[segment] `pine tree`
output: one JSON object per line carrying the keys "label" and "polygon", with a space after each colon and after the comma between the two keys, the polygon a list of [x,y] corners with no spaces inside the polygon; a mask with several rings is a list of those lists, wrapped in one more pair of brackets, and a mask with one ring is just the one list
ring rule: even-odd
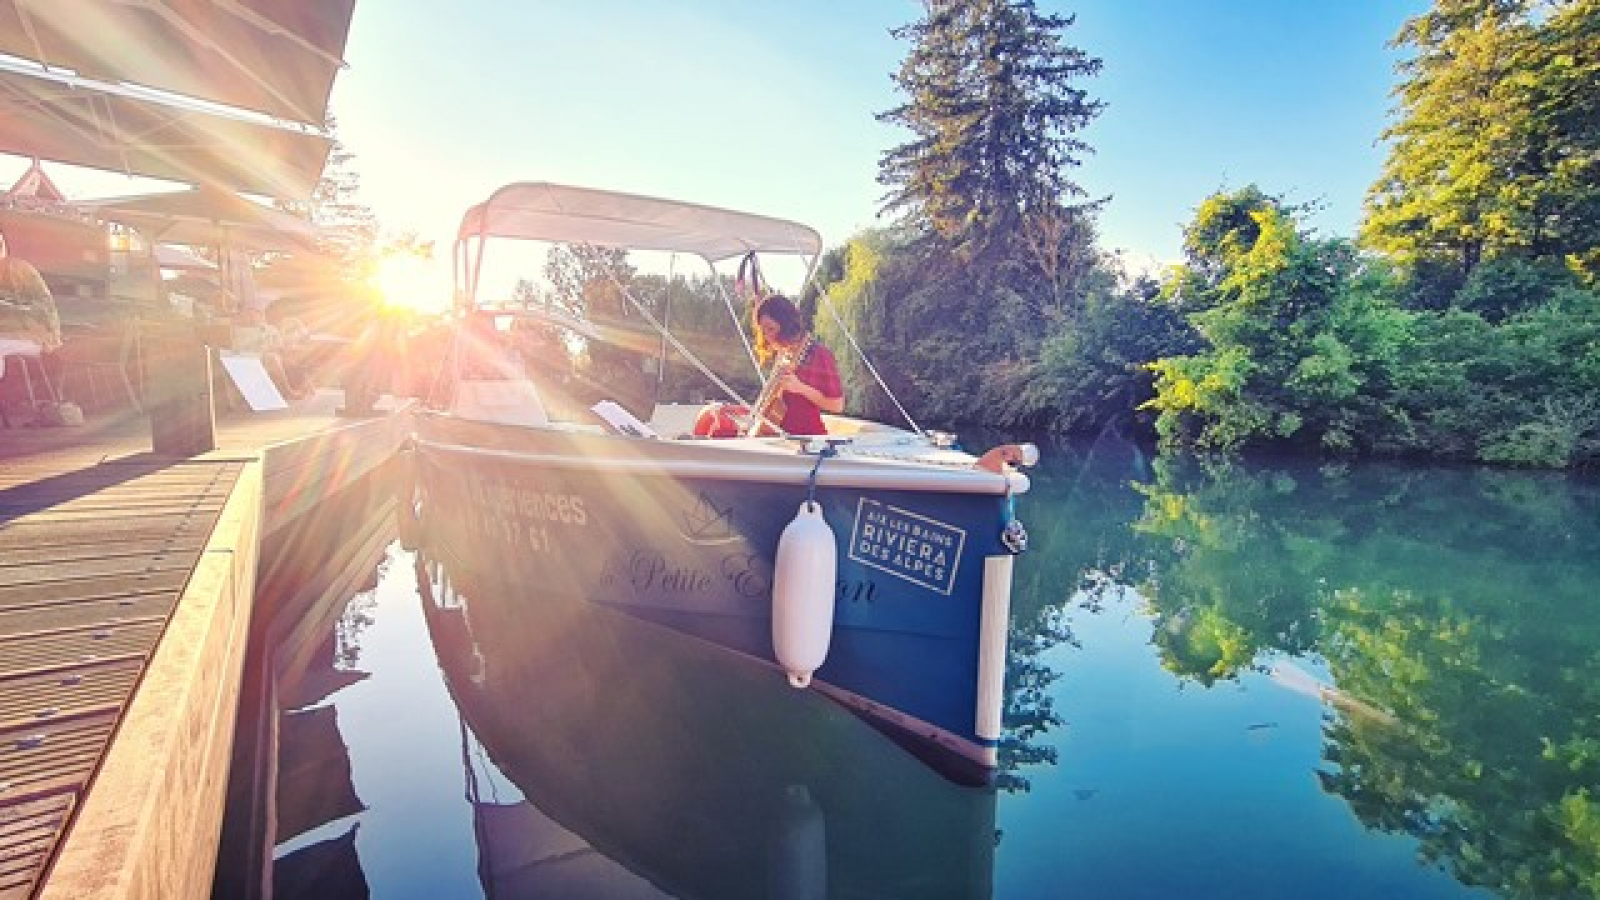
{"label": "pine tree", "polygon": [[359,199],[360,176],[355,166],[356,155],[337,139],[337,122],[330,113],[323,128],[333,139],[322,175],[305,203],[279,204],[286,210],[309,219],[317,228],[319,253],[274,257],[256,272],[256,281],[287,298],[282,307],[314,321],[327,330],[353,335],[369,321],[372,308],[382,300],[372,285],[378,256],[379,221],[375,213]]}
{"label": "pine tree", "polygon": [[337,122],[330,113],[325,124],[325,131],[334,137],[322,176],[314,187],[304,211],[319,230],[321,248],[325,254],[337,260],[349,280],[360,281],[370,276],[379,234],[379,222],[373,211],[359,199],[360,176],[354,165],[356,156],[337,139]]}
{"label": "pine tree", "polygon": [[913,139],[886,152],[880,161],[879,182],[889,188],[884,211],[901,213],[919,233],[935,236],[970,259],[1020,234],[1030,216],[1059,215],[1065,204],[1086,194],[1067,174],[1090,149],[1077,135],[1103,107],[1074,83],[1099,71],[1102,62],[1063,42],[1060,34],[1073,23],[1074,17],[1040,14],[1031,0],[925,0],[925,17],[892,33],[914,45],[894,79],[908,100],[877,118],[909,129]]}
{"label": "pine tree", "polygon": [[[900,217],[872,267],[871,290],[856,291],[855,329],[873,336],[874,361],[901,399],[934,422],[969,423],[1019,420],[1019,397],[1031,382],[1042,342],[1082,307],[1098,257],[1094,248],[1093,203],[1069,173],[1091,149],[1078,135],[1104,106],[1078,85],[1100,70],[1101,63],[1062,39],[1073,17],[1039,14],[1033,0],[922,0],[922,18],[891,33],[912,44],[894,78],[906,101],[877,118],[910,131],[910,139],[881,156],[877,180],[887,188],[883,211]],[[976,373],[972,379],[951,379],[957,371]]]}

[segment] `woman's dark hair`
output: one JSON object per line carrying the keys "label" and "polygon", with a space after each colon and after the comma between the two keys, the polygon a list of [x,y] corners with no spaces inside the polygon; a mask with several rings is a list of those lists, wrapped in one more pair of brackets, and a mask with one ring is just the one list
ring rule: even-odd
{"label": "woman's dark hair", "polygon": [[779,342],[788,343],[800,338],[806,331],[806,325],[798,309],[792,301],[780,294],[772,294],[763,299],[754,309],[752,323],[758,357],[764,362],[776,353],[777,348],[769,346],[765,335],[759,325],[759,321],[763,316],[773,319],[779,326]]}

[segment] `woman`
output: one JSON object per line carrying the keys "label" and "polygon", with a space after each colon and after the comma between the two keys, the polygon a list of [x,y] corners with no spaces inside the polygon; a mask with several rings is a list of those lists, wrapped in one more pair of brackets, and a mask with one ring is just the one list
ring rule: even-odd
{"label": "woman", "polygon": [[49,354],[59,350],[62,345],[61,323],[54,299],[46,283],[34,267],[22,259],[9,256],[4,234],[0,232],[0,336],[31,341],[39,345],[43,353]]}
{"label": "woman", "polygon": [[765,413],[787,433],[798,435],[820,435],[828,433],[822,418],[822,412],[837,414],[843,411],[843,391],[835,359],[829,350],[808,331],[796,306],[784,296],[775,294],[763,299],[755,311],[756,354],[762,364],[774,363],[770,378],[779,379],[777,398]]}

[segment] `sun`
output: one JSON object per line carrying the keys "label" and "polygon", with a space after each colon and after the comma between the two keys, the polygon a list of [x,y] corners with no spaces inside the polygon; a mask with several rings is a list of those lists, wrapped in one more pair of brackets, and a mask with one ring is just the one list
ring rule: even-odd
{"label": "sun", "polygon": [[393,309],[403,309],[422,314],[436,314],[446,312],[450,306],[450,290],[435,261],[412,253],[397,253],[385,257],[379,261],[375,278],[375,283],[383,299],[384,306]]}

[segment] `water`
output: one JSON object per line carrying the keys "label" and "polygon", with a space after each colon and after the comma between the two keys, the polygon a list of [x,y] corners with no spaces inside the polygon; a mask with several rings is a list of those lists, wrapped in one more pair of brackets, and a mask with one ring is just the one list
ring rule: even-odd
{"label": "water", "polygon": [[835,705],[690,642],[576,608],[529,612],[536,589],[394,544],[371,590],[354,596],[332,644],[334,667],[367,675],[320,702],[337,717],[338,735],[314,749],[286,737],[280,766],[289,773],[347,747],[349,770],[324,766],[298,794],[333,797],[346,777],[361,808],[283,839],[275,855],[278,896],[354,897],[363,882],[375,898],[514,896],[601,897],[1600,897],[1600,488],[1558,475],[1371,465],[1329,469],[1281,462],[1209,467],[1154,460],[1127,444],[1049,452],[1021,509],[1033,541],[1018,571],[1003,767],[992,789],[956,786]]}

